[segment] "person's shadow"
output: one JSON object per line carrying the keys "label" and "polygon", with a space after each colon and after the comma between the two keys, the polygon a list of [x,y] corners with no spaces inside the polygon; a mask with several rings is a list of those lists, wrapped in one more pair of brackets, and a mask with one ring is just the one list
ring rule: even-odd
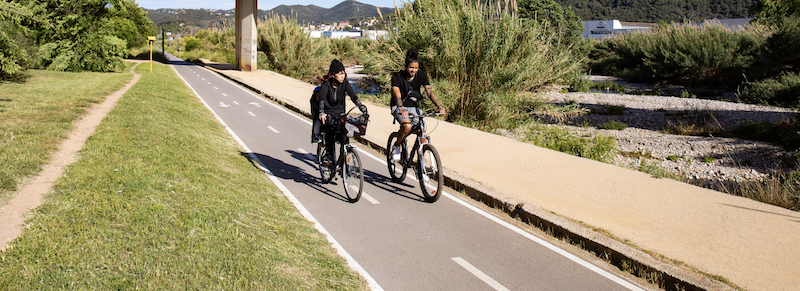
{"label": "person's shadow", "polygon": [[[287,180],[292,180],[298,183],[306,184],[311,188],[337,200],[348,202],[348,199],[343,195],[337,192],[330,190],[323,186],[322,180],[302,169],[266,155],[258,153],[250,153],[240,152],[241,155],[252,162],[254,166],[258,167],[258,162],[269,170],[276,177]],[[317,162],[306,155],[300,153],[292,153],[292,156],[301,160],[310,165],[312,161],[315,167]],[[252,160],[251,154],[256,157],[257,161]],[[336,185],[335,181],[330,184]]]}
{"label": "person's shadow", "polygon": [[[338,186],[339,177],[328,183],[323,182],[319,177],[319,172],[315,171],[312,173],[295,166],[287,164],[280,160],[258,153],[252,153],[259,161],[277,177],[308,185],[309,187],[337,200],[348,202],[348,199],[337,191],[329,189],[323,185]],[[402,197],[416,201],[425,202],[424,197],[419,193],[406,190],[415,186],[405,183],[395,183],[385,176],[370,170],[364,169],[364,182],[373,185],[378,188]],[[286,151],[295,159],[315,169],[319,166],[316,159],[313,155],[290,150]],[[257,166],[256,162],[251,159],[250,153],[239,152],[239,153]]]}

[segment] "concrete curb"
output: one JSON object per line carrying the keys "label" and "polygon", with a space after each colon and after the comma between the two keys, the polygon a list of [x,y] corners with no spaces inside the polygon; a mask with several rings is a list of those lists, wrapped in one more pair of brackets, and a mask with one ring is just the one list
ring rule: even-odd
{"label": "concrete curb", "polygon": [[[661,277],[661,288],[668,290],[736,290],[731,286],[698,273],[657,260],[653,256],[600,233],[578,223],[574,222],[532,205],[527,205],[496,190],[452,171],[444,169],[445,177],[445,185],[491,207],[502,210],[510,216],[542,230],[557,238],[564,239],[594,254],[598,257],[621,269],[625,266],[636,273],[636,277],[654,273]],[[209,66],[204,67],[269,99],[299,114],[311,118],[310,112],[306,112],[292,103],[275,96],[270,96],[253,85],[227,75],[222,71]],[[379,143],[386,141],[377,142],[358,136],[356,140],[386,155],[387,149]]]}

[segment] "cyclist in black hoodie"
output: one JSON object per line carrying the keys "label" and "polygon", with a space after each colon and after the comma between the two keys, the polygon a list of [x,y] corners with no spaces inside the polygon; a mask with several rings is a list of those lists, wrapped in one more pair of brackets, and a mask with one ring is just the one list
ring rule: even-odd
{"label": "cyclist in black hoodie", "polygon": [[328,156],[324,157],[327,161],[332,161],[335,128],[331,119],[340,117],[345,114],[346,107],[345,98],[345,94],[349,95],[352,102],[357,105],[359,109],[363,114],[367,114],[367,107],[361,103],[358,97],[347,79],[344,65],[339,61],[335,59],[331,62],[328,74],[323,79],[319,94],[320,99],[318,104],[319,112],[318,117],[323,125],[322,129],[326,134],[326,143]]}

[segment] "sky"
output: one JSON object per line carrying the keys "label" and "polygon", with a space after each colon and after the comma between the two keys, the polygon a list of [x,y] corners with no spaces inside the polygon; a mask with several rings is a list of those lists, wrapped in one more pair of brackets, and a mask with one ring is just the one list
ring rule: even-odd
{"label": "sky", "polygon": [[[135,0],[140,7],[148,9],[171,8],[178,8],[197,9],[201,8],[212,9],[231,9],[235,8],[236,0]],[[314,5],[326,8],[330,8],[340,3],[345,0],[258,0],[258,9],[265,10],[269,10],[280,5]],[[395,0],[355,0],[359,2],[385,8],[393,8]],[[399,7],[404,0],[396,0]]]}

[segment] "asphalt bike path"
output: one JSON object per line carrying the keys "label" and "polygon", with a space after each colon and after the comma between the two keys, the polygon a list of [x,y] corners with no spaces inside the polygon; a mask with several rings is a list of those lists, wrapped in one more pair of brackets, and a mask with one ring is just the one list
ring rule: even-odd
{"label": "asphalt bike path", "polygon": [[[659,179],[644,173],[537,147],[531,144],[433,119],[426,123],[442,159],[446,178],[475,198],[504,209],[547,229],[555,229],[600,254],[609,253],[615,257],[640,263],[661,275],[667,285],[679,284],[678,289],[695,290],[730,290],[734,288],[712,278],[716,276],[746,290],[796,290],[800,283],[800,253],[797,242],[800,237],[800,213],[775,206],[667,179]],[[240,72],[231,65],[206,62],[208,68],[298,112],[309,113],[308,99],[313,85],[270,71]],[[383,148],[390,133],[397,130],[387,107],[367,103],[372,117],[364,140],[378,149]],[[386,171],[379,168],[377,174]]]}
{"label": "asphalt bike path", "polygon": [[363,198],[356,203],[347,203],[340,178],[327,185],[320,182],[315,155],[317,145],[310,143],[310,121],[274,104],[207,69],[187,63],[174,61],[172,66],[247,150],[241,154],[256,158],[291,199],[296,199],[296,206],[307,214],[329,238],[353,267],[369,280],[374,290],[641,290],[637,286],[546,242],[448,194],[435,203],[424,202],[416,181],[409,176],[403,184],[391,183],[383,156],[373,156],[370,151],[359,150],[366,178]]}

